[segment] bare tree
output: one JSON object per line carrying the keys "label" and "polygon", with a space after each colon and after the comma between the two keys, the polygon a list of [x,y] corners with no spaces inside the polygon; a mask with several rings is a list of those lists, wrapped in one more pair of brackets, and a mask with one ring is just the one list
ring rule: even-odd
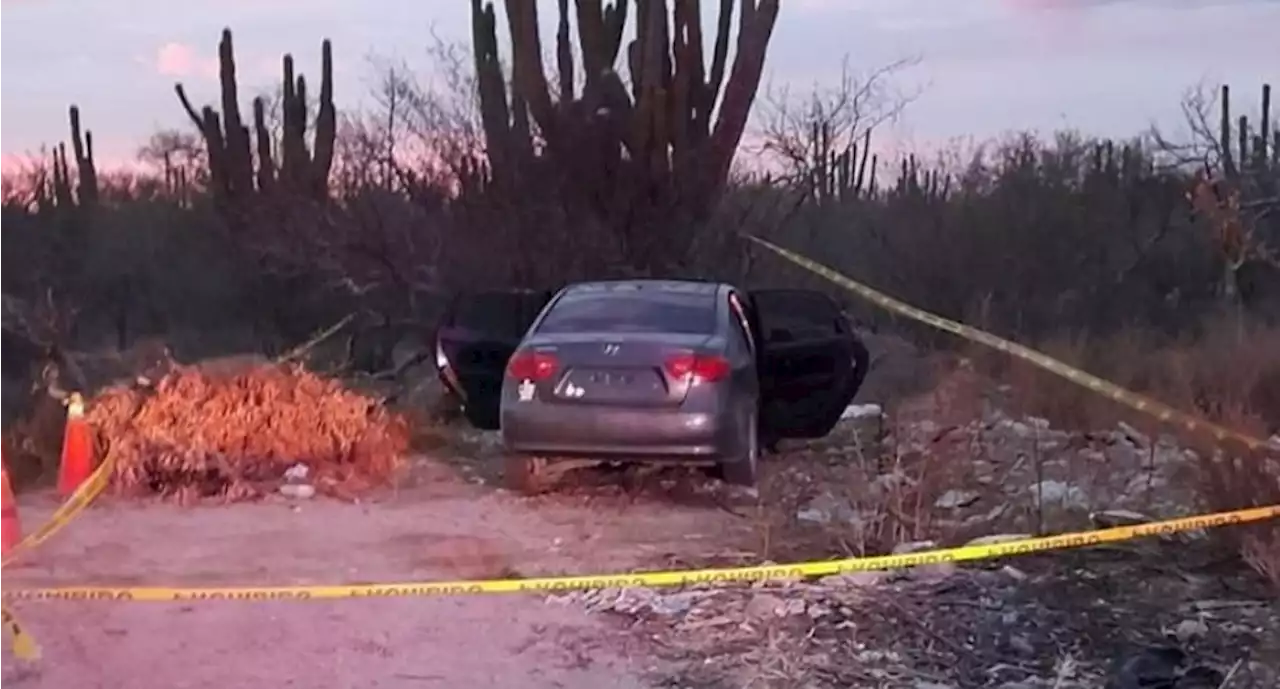
{"label": "bare tree", "polygon": [[168,129],[155,132],[144,146],[139,148],[136,158],[162,175],[165,187],[171,198],[185,204],[195,189],[204,189],[207,182],[207,157],[204,145],[197,133]]}
{"label": "bare tree", "polygon": [[1186,92],[1182,101],[1185,131],[1179,140],[1171,139],[1153,126],[1149,134],[1170,165],[1196,170],[1194,187],[1186,195],[1195,213],[1203,219],[1217,246],[1223,269],[1220,292],[1228,301],[1244,308],[1251,302],[1272,299],[1271,292],[1280,293],[1280,264],[1280,128],[1272,118],[1270,84],[1262,84],[1258,115],[1233,114],[1230,86],[1201,83]]}
{"label": "bare tree", "polygon": [[918,97],[920,89],[905,90],[897,83],[901,72],[919,63],[919,58],[905,58],[862,74],[854,72],[847,55],[843,60],[839,80],[830,86],[815,84],[809,92],[797,97],[789,86],[769,87],[758,114],[759,120],[760,153],[782,169],[783,178],[817,200],[869,193],[873,190],[878,159],[870,154],[871,137],[876,128],[899,117],[907,106]]}

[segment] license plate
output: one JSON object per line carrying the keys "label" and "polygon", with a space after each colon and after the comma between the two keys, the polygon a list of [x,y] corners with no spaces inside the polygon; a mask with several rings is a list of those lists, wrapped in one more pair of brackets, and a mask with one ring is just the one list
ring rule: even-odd
{"label": "license plate", "polygon": [[589,379],[591,383],[609,386],[610,385],[628,385],[634,382],[633,377],[628,374],[624,374],[604,372],[596,372],[589,375]]}

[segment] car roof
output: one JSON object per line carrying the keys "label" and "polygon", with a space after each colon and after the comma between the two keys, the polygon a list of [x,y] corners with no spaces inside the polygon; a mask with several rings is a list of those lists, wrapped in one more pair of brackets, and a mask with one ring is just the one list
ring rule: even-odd
{"label": "car roof", "polygon": [[574,283],[565,287],[564,294],[581,295],[587,293],[610,293],[614,294],[631,293],[680,293],[694,295],[715,295],[722,286],[722,283],[694,280],[658,279],[629,279],[607,280]]}

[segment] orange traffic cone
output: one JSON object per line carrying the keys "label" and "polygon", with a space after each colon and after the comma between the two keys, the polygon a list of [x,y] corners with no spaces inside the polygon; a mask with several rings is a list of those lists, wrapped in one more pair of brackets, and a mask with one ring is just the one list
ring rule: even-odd
{"label": "orange traffic cone", "polygon": [[0,458],[0,474],[2,474],[3,490],[0,500],[0,513],[2,513],[2,533],[3,539],[1,556],[7,556],[11,549],[21,541],[21,531],[16,500],[12,491],[6,468],[4,468],[2,458]]}
{"label": "orange traffic cone", "polygon": [[65,428],[58,479],[58,491],[64,497],[71,495],[93,472],[93,442],[88,424],[84,417],[84,402],[79,393],[72,393],[68,403],[68,413]]}

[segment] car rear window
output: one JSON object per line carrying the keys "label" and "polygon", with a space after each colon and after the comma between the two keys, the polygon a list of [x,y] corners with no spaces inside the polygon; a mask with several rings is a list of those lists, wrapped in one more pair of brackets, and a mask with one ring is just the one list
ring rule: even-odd
{"label": "car rear window", "polygon": [[712,334],[715,324],[715,292],[695,292],[654,289],[650,290],[612,290],[569,292],[557,300],[538,327],[538,333],[598,332],[603,333],[657,333]]}

